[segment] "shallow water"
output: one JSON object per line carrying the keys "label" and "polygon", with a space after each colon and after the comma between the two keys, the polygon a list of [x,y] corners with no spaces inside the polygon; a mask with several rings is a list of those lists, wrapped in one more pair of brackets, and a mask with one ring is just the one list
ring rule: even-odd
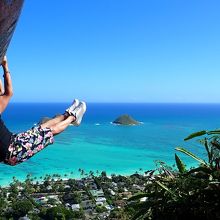
{"label": "shallow water", "polygon": [[[28,161],[14,167],[7,166],[0,163],[0,185],[8,184],[14,176],[22,181],[29,173],[38,178],[47,174],[51,174],[58,173],[63,175],[67,174],[72,177],[79,177],[78,168],[84,169],[88,173],[91,169],[93,172],[106,170],[108,174],[114,173],[119,174],[130,174],[136,172],[142,167],[144,171],[155,167],[155,160],[161,160],[166,162],[171,165],[174,164],[174,148],[181,145],[204,157],[204,150],[195,142],[184,142],[183,139],[189,134],[196,131],[206,129],[214,129],[220,127],[220,105],[190,104],[88,104],[87,112],[81,126],[77,127],[70,126],[65,132],[55,138],[55,144],[49,146]],[[9,128],[14,132],[24,131],[39,121],[39,119],[45,116],[52,116],[57,113],[61,113],[69,104],[14,104],[9,105],[8,109],[2,116]],[[116,126],[110,123],[120,115],[125,113],[144,123],[138,126]],[[189,166],[196,163],[192,160],[179,154]]]}

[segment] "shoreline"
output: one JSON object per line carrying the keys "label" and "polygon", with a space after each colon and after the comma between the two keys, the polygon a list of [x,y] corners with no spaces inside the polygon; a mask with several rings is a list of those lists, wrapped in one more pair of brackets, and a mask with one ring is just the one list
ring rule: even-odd
{"label": "shoreline", "polygon": [[[89,178],[90,174],[88,173],[91,172],[90,170],[89,172],[84,174],[85,175],[80,175],[80,173],[77,175],[76,175],[69,173],[55,173],[42,175],[38,177],[34,175],[28,174],[24,177],[21,178],[14,176],[16,180],[17,180],[22,183],[27,179],[27,176],[30,176],[31,179],[33,179],[33,183],[40,182],[38,183],[42,183],[46,180],[43,179],[49,176],[55,181],[59,180],[60,179],[65,181],[70,179],[79,180],[80,180],[84,178]],[[148,171],[146,170],[147,171],[142,170],[142,171],[129,172],[123,173],[113,173],[109,174],[105,171],[101,171],[97,174],[98,173],[94,172],[94,176],[98,177],[103,172],[107,173],[107,177],[110,178],[111,178],[112,175],[121,176],[127,177],[138,173],[140,175],[144,175],[144,172]],[[6,182],[0,184],[0,187],[9,187],[12,182],[13,184],[13,176],[11,180],[4,181]],[[58,175],[60,178],[55,177]],[[1,183],[1,179],[0,181]],[[40,178],[41,177],[43,178]]]}
{"label": "shoreline", "polygon": [[[16,176],[16,172],[9,180],[8,177],[5,181],[4,176],[0,179],[0,187],[6,187],[10,185],[13,181],[13,177],[15,177],[18,181],[23,182],[25,181],[28,175],[30,175],[33,180],[34,178],[34,181],[42,182],[43,180],[46,176],[50,176],[53,178],[58,175],[63,179],[74,179],[76,180],[84,178],[88,176],[90,172],[94,172],[94,176],[99,176],[103,171],[107,173],[107,176],[118,175],[124,176],[126,177],[137,173],[143,175],[144,173],[145,172],[149,170],[156,169],[156,164],[152,162],[151,166],[141,167],[137,169],[136,168],[132,168],[123,172],[124,171],[112,172],[110,169],[109,171],[104,169],[102,170],[92,170],[79,168],[74,171],[67,171],[63,170],[59,172],[53,171],[35,175],[29,172],[23,174],[26,174],[22,176]],[[197,165],[197,163],[186,163],[188,164],[188,168],[193,167]],[[83,170],[85,175],[81,175],[79,169]],[[173,161],[170,163],[165,163],[170,166],[174,165],[172,164]]]}

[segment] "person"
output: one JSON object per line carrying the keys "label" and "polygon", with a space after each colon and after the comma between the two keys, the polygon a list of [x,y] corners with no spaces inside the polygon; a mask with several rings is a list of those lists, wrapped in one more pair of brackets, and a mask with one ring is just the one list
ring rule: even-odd
{"label": "person", "polygon": [[54,137],[62,132],[71,124],[79,126],[82,120],[83,116],[86,111],[86,103],[77,99],[75,99],[70,107],[61,115],[59,115],[52,119],[44,123],[37,125],[26,131],[20,133],[14,134],[5,126],[4,122],[1,117],[1,115],[5,110],[13,94],[13,90],[11,76],[9,70],[7,59],[5,56],[2,63],[4,82],[4,88],[1,82],[0,85],[0,162],[13,166],[18,164],[27,160],[47,146],[54,143]]}

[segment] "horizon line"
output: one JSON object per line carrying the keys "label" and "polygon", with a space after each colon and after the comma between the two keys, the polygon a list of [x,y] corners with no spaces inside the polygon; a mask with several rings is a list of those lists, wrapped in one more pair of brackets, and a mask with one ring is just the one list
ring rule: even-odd
{"label": "horizon line", "polygon": [[[220,104],[220,102],[97,102],[96,102],[89,101],[85,103],[89,104]],[[50,102],[28,102],[24,101],[26,102],[11,102],[8,104],[67,104],[67,103],[69,104],[70,102],[59,102],[61,101],[54,102],[48,101]]]}

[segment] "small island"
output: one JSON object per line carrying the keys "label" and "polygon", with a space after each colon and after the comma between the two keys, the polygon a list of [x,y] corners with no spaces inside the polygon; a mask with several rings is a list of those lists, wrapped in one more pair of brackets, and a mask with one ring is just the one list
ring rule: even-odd
{"label": "small island", "polygon": [[125,114],[120,116],[112,122],[114,123],[112,124],[125,125],[138,125],[141,123],[139,122],[134,119],[129,115],[127,114]]}

